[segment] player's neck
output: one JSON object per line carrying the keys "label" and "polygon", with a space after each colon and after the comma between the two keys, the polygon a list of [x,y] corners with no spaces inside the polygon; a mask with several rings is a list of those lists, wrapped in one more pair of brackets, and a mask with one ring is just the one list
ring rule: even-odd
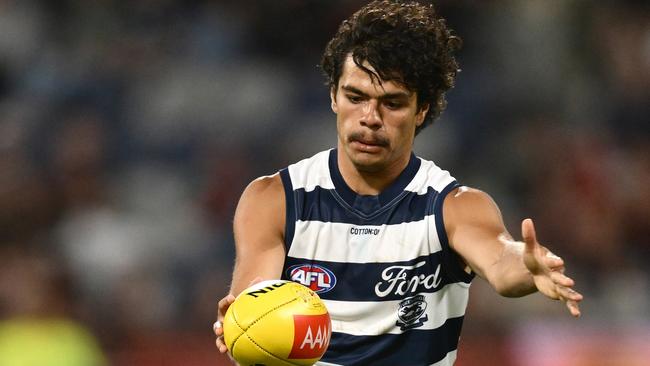
{"label": "player's neck", "polygon": [[410,154],[400,158],[383,168],[378,170],[366,169],[363,167],[357,166],[347,157],[343,151],[339,151],[337,161],[339,170],[345,182],[349,188],[359,195],[378,195],[385,189],[392,184],[407,166],[410,158]]}

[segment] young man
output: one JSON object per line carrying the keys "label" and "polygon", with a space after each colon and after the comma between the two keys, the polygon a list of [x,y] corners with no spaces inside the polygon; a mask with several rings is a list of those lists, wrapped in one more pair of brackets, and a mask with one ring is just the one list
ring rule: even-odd
{"label": "young man", "polygon": [[564,275],[564,263],[537,242],[532,220],[522,221],[523,242],[514,241],[506,229],[497,206],[485,192],[459,185],[448,172],[411,153],[416,134],[438,116],[445,105],[444,92],[452,87],[458,67],[453,55],[460,43],[431,7],[409,2],[383,1],[370,3],[344,22],[325,50],[322,66],[329,80],[332,110],[337,114],[338,147],[314,155],[274,174],[254,181],[244,191],[235,214],[236,261],[230,294],[220,301],[215,333],[219,350],[227,353],[220,321],[234,297],[256,279],[293,279],[317,290],[332,316],[332,339],[321,365],[453,365],[468,297],[469,284],[475,273],[487,280],[500,295],[515,297],[539,291],[549,298],[563,300],[573,316],[581,315],[577,304],[583,297],[572,289],[574,281]]}

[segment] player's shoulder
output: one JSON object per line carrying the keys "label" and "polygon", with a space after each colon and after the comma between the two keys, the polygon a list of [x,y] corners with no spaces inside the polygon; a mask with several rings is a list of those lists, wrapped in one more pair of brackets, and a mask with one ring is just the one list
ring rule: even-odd
{"label": "player's shoulder", "polygon": [[491,198],[489,194],[479,189],[467,186],[458,186],[449,192],[446,198],[447,201],[470,203],[477,201],[481,201],[486,200]]}
{"label": "player's shoulder", "polygon": [[283,253],[283,237],[285,222],[285,201],[281,183],[278,173],[268,176],[262,176],[252,181],[245,189],[238,203],[233,222],[235,240],[238,252],[261,251],[273,250],[276,254]]}
{"label": "player's shoulder", "polygon": [[489,194],[479,189],[466,186],[459,186],[448,193],[445,199],[443,209],[446,224],[452,224],[460,220],[465,221],[475,219],[480,219],[486,217],[490,217],[495,214],[501,215],[495,202]]}
{"label": "player's shoulder", "polygon": [[246,187],[242,196],[247,197],[263,198],[270,199],[278,196],[281,198],[283,195],[283,187],[281,178],[279,173],[275,173],[275,174],[258,177],[249,183],[247,187]]}
{"label": "player's shoulder", "polygon": [[285,192],[285,188],[281,174],[287,174],[283,179],[288,180],[289,188],[293,185],[308,186],[313,183],[312,181],[320,181],[322,176],[329,176],[329,171],[327,171],[329,155],[332,149],[317,153],[310,157],[301,160],[290,165],[286,168],[273,174],[259,177],[250,182],[243,193],[242,198],[252,196],[256,198],[269,199],[277,199],[284,200]]}
{"label": "player's shoulder", "polygon": [[285,198],[281,180],[279,174],[277,173],[272,175],[259,177],[250,182],[240,197],[235,216],[235,223],[240,222],[249,223],[263,218],[263,222],[270,225],[275,225],[279,228],[283,226]]}

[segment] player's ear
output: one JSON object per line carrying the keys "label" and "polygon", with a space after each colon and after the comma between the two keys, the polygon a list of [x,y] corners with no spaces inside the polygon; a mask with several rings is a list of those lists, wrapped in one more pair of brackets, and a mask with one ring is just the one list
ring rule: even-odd
{"label": "player's ear", "polygon": [[331,107],[331,108],[334,113],[338,113],[338,107],[336,97],[336,87],[331,87],[330,89]]}
{"label": "player's ear", "polygon": [[416,125],[417,127],[421,126],[424,121],[429,110],[429,105],[428,103],[421,106],[420,106],[416,114]]}

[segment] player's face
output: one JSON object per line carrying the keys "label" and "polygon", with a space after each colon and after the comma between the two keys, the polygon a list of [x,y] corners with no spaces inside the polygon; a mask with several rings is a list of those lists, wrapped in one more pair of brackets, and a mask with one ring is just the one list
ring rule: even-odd
{"label": "player's face", "polygon": [[[355,64],[350,55],[345,62],[337,89],[332,91],[332,109],[337,115],[338,145],[339,151],[344,154],[359,171],[376,172],[393,167],[401,169],[405,167],[409,159],[417,126],[422,124],[428,108],[417,109],[416,94],[403,86],[391,81],[383,81],[379,83]],[[363,63],[368,69],[374,70],[368,63]]]}

